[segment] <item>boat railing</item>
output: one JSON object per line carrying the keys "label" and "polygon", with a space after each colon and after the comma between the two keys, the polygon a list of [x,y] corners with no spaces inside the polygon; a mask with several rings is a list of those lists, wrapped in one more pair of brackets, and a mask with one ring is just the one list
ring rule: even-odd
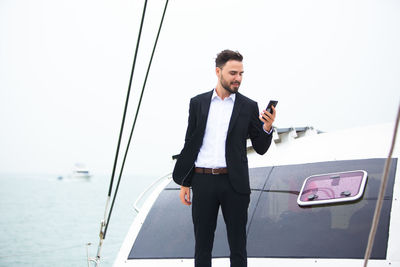
{"label": "boat railing", "polygon": [[145,189],[139,196],[136,200],[134,204],[134,208],[137,213],[141,212],[140,211],[140,209],[138,205],[139,203],[146,194],[148,192],[156,185],[160,183],[162,181],[166,179],[172,179],[172,173],[170,173],[168,174],[163,176],[156,180]]}

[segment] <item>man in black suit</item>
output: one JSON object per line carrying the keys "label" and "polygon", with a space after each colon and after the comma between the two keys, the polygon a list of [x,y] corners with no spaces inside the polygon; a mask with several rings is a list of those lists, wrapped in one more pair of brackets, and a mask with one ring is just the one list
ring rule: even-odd
{"label": "man in black suit", "polygon": [[[176,163],[173,173],[174,181],[181,186],[180,197],[183,204],[192,206],[192,214],[195,236],[195,267],[211,267],[211,256],[219,207],[221,207],[227,230],[230,253],[231,267],[242,267],[247,266],[246,237],[247,211],[250,199],[250,192],[246,145],[247,138],[251,139],[252,145],[257,153],[264,154],[269,148],[272,138],[272,124],[275,118],[276,112],[274,107],[272,114],[264,110],[260,115],[257,103],[238,92],[243,73],[242,55],[238,52],[224,50],[216,56],[216,73],[218,80],[216,88],[211,91],[195,96],[190,102],[188,125],[185,138],[185,143]],[[192,187],[193,198],[191,203],[190,194],[190,187]]]}

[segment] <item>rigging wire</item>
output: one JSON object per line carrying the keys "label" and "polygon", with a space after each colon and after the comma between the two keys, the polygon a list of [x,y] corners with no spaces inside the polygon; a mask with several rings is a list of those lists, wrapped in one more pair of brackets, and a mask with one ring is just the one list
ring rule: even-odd
{"label": "rigging wire", "polygon": [[111,178],[104,214],[104,218],[101,223],[100,232],[99,236],[100,240],[98,247],[97,254],[96,258],[88,258],[88,266],[90,261],[94,262],[98,266],[100,259],[101,250],[103,242],[105,238],[112,213],[115,201],[118,191],[124,167],[127,156],[133,133],[135,127],[139,112],[144,92],[151,66],[157,44],[165,16],[169,0],[166,1],[162,17],[153,49],[147,70],[136,112],[133,124],[131,130],[128,143],[126,148],[125,153],[121,167],[117,184],[115,189],[113,198],[109,212],[108,207],[111,197],[112,191],[118,159],[121,142],[123,131],[125,125],[125,121],[129,99],[136,62],[144,21],[146,11],[147,7],[147,0],[145,0],[143,8],[142,16],[137,41],[133,63],[130,78],[121,125],[117,148],[116,151],[114,163]]}
{"label": "rigging wire", "polygon": [[160,34],[165,16],[169,0],[166,0],[166,2],[164,8],[158,31],[153,48],[146,74],[143,84],[138,104],[133,124],[131,130],[125,153],[121,167],[119,176],[112,203],[108,217],[108,220],[105,227],[104,234],[104,238],[105,236],[108,228],[109,222],[111,216],[115,201],[119,187],[122,175],[126,160],[130,145],[132,137],[140,109],[143,96],[148,77],[152,63],[152,62],[157,45]]}
{"label": "rigging wire", "polygon": [[115,175],[116,167],[118,160],[119,152],[125,121],[130,94],[135,67],[136,65],[137,55],[140,43],[141,35],[143,27],[144,21],[147,5],[147,0],[145,0],[145,1],[142,14],[141,22],[138,35],[136,46],[133,63],[131,71],[129,83],[127,93],[125,104],[122,121],[121,124],[119,137],[114,162],[111,178],[110,184],[109,186],[108,197],[110,197],[112,192],[113,184]]}
{"label": "rigging wire", "polygon": [[101,222],[100,228],[99,237],[100,238],[96,257],[94,258],[88,258],[88,264],[89,266],[89,261],[93,261],[95,263],[95,267],[99,265],[101,250],[103,242],[105,238],[105,230],[108,225],[109,215],[107,215],[108,207],[111,197],[116,168],[118,160],[119,153],[125,121],[130,94],[134,72],[136,64],[137,57],[144,21],[147,5],[147,0],[145,0],[144,6],[143,8],[141,21],[138,35],[134,57],[132,66],[128,88],[126,98],[122,120],[120,130],[118,142],[116,151],[115,156],[111,178],[107,198],[104,213],[104,218]]}
{"label": "rigging wire", "polygon": [[385,162],[384,172],[382,178],[378,199],[375,210],[367,246],[364,258],[364,267],[367,267],[368,261],[371,255],[373,245],[380,217],[381,210],[382,206],[388,178],[389,170],[392,160],[391,161],[394,148],[396,143],[396,139],[400,118],[400,106],[399,104],[398,111],[393,134],[392,141],[390,149],[389,154]]}

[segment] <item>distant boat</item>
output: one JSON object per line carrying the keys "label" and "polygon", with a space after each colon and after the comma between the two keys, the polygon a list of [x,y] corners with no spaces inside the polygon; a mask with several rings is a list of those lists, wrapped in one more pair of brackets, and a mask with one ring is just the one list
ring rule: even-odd
{"label": "distant boat", "polygon": [[72,178],[90,178],[92,176],[90,172],[86,167],[84,164],[79,163],[75,164],[75,165],[71,175],[69,176]]}

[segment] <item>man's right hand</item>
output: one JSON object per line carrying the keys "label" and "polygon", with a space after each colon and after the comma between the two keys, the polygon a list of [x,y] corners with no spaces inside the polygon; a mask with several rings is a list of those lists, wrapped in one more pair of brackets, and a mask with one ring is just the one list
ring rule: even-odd
{"label": "man's right hand", "polygon": [[185,205],[191,205],[190,196],[190,187],[181,186],[180,193],[180,198],[181,202]]}

